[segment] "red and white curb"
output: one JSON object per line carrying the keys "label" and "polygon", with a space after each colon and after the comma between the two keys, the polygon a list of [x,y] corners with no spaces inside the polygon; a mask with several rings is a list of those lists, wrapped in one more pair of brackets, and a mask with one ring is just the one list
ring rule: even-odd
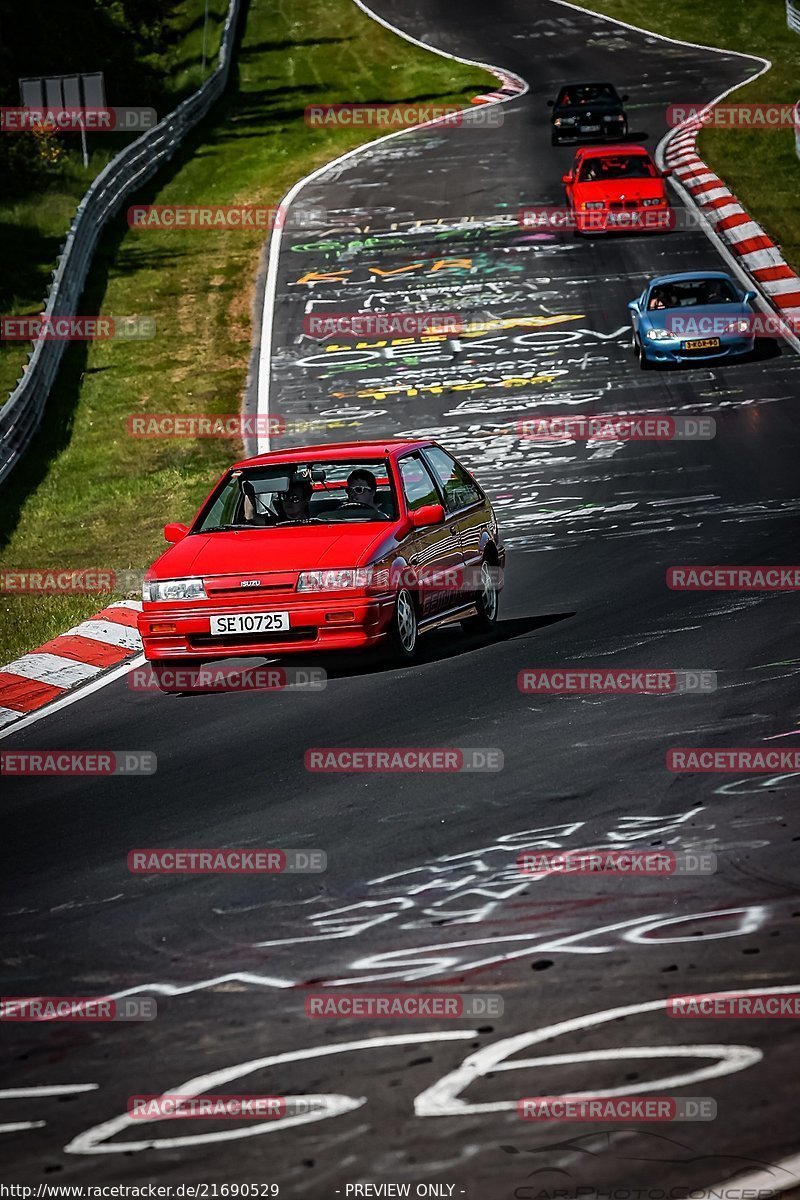
{"label": "red and white curb", "polygon": [[471,103],[476,104],[497,103],[525,93],[527,89],[525,82],[520,78],[498,67],[491,67],[492,71],[500,80],[502,86],[495,91],[476,96],[472,99]]}
{"label": "red and white curb", "polygon": [[42,707],[62,697],[69,691],[94,679],[104,672],[141,653],[142,645],[137,628],[137,617],[142,605],[140,601],[125,600],[112,603],[90,619],[82,622],[31,652],[0,668],[0,728],[10,725]]}
{"label": "red and white curb", "polygon": [[796,328],[800,320],[800,278],[785,261],[780,250],[761,226],[753,220],[723,180],[713,172],[697,153],[696,138],[704,124],[701,114],[680,127],[667,141],[664,152],[664,163],[673,170],[673,175],[707,219],[710,226],[771,305]]}

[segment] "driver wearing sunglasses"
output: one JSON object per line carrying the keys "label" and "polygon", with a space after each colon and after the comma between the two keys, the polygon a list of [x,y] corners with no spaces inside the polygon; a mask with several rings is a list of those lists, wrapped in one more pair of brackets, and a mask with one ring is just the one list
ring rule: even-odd
{"label": "driver wearing sunglasses", "polygon": [[377,482],[375,475],[365,468],[357,468],[348,475],[346,489],[349,503],[376,508],[375,501]]}

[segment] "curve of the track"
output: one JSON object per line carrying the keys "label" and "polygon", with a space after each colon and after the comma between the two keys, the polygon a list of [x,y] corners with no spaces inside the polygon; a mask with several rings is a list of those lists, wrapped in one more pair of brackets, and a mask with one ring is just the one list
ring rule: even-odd
{"label": "curve of the track", "polygon": [[[670,1021],[657,1002],[674,993],[796,984],[791,953],[797,922],[797,777],[671,776],[663,764],[671,744],[793,745],[796,721],[795,603],[790,595],[700,595],[667,591],[664,568],[677,562],[792,563],[797,515],[797,357],[790,351],[756,362],[643,376],[628,350],[625,305],[649,274],[719,262],[701,231],[603,241],[530,238],[512,220],[520,205],[561,202],[560,180],[572,151],[550,149],[544,102],[563,78],[608,77],[629,93],[637,136],[655,146],[668,101],[708,100],[755,71],[751,60],[673,45],[546,0],[464,0],[456,11],[439,0],[382,0],[378,12],[426,42],[516,71],[531,83],[530,94],[506,104],[500,129],[475,124],[410,133],[359,155],[308,186],[297,200],[326,209],[327,227],[284,238],[280,262],[271,405],[289,420],[310,420],[323,438],[433,432],[467,459],[496,499],[510,551],[501,630],[488,645],[451,633],[430,637],[418,666],[399,671],[365,663],[333,671],[325,693],[165,697],[133,693],[122,679],[7,739],[3,746],[154,749],[160,764],[154,779],[8,781],[3,800],[3,994],[155,993],[160,1015],[148,1026],[3,1026],[6,1088],[34,1090],[0,1095],[0,1147],[13,1179],[26,1182],[276,1182],[289,1197],[336,1197],[352,1182],[440,1183],[477,1198],[548,1196],[556,1187],[697,1187],[761,1170],[785,1188],[793,1176],[776,1164],[795,1150],[787,1021]],[[233,1065],[301,1051],[290,1065],[266,1064],[227,1091],[344,1093],[366,1103],[322,1122],[232,1141],[210,1139],[232,1126],[180,1123],[86,1131],[123,1113],[131,1093],[157,1093]],[[647,1086],[715,1098],[720,1114],[712,1124],[597,1134],[523,1125],[499,1103],[526,1094]],[[387,988],[447,984],[503,995],[506,1014],[465,1034],[464,1023],[310,1022],[302,1013],[308,982]],[[524,414],[623,407],[715,416],[719,436],[707,443],[536,447],[518,441],[513,422]],[[608,844],[714,850],[719,873],[701,880],[519,880],[517,849]],[[131,878],[124,863],[133,846],[321,846],[330,864],[323,878]],[[516,691],[521,667],[564,663],[716,669],[718,692],[699,697],[534,699]],[[497,323],[476,338],[392,348],[315,343],[302,336],[303,312],[328,308],[457,312]],[[302,762],[309,745],[493,746],[506,756],[502,773],[472,776],[308,776]],[[455,1112],[441,1081],[471,1052],[563,1022],[537,1055],[568,1054],[568,1063],[521,1067],[521,1042],[503,1047],[518,1067],[475,1075]],[[628,1005],[610,1026],[589,1015]],[[92,1089],[55,1097],[41,1089],[80,1085]],[[513,322],[552,317],[545,329]]]}

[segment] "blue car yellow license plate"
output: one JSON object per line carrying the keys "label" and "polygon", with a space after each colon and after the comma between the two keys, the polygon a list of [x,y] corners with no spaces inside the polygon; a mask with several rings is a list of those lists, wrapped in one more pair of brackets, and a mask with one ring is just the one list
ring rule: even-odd
{"label": "blue car yellow license plate", "polygon": [[685,350],[697,350],[719,348],[720,342],[720,338],[707,338],[705,339],[697,339],[684,342],[682,348]]}

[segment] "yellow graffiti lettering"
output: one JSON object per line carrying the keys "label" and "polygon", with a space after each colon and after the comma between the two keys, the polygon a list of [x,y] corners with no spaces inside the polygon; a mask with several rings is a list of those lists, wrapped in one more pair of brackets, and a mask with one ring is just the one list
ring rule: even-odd
{"label": "yellow graffiti lettering", "polygon": [[435,273],[441,270],[452,269],[470,269],[473,261],[472,258],[444,258],[436,261],[432,267],[430,274]]}
{"label": "yellow graffiti lettering", "polygon": [[298,285],[318,282],[335,281],[341,281],[348,275],[352,273],[351,269],[344,269],[336,272],[324,273],[320,273],[311,271],[296,281]]}
{"label": "yellow graffiti lettering", "polygon": [[457,391],[480,390],[495,387],[508,389],[533,385],[551,383],[566,372],[558,370],[550,373],[545,373],[529,376],[507,376],[497,380],[456,381],[451,383],[441,382],[417,387],[403,386],[388,386],[378,389],[362,389],[355,391],[333,391],[332,396],[337,399],[385,400],[391,396],[416,396],[423,392],[440,395],[447,391]]}
{"label": "yellow graffiti lettering", "polygon": [[405,267],[390,270],[386,270],[375,267],[369,267],[369,271],[373,274],[383,277],[387,277],[399,275],[412,271],[424,266],[424,262],[418,262]]}

